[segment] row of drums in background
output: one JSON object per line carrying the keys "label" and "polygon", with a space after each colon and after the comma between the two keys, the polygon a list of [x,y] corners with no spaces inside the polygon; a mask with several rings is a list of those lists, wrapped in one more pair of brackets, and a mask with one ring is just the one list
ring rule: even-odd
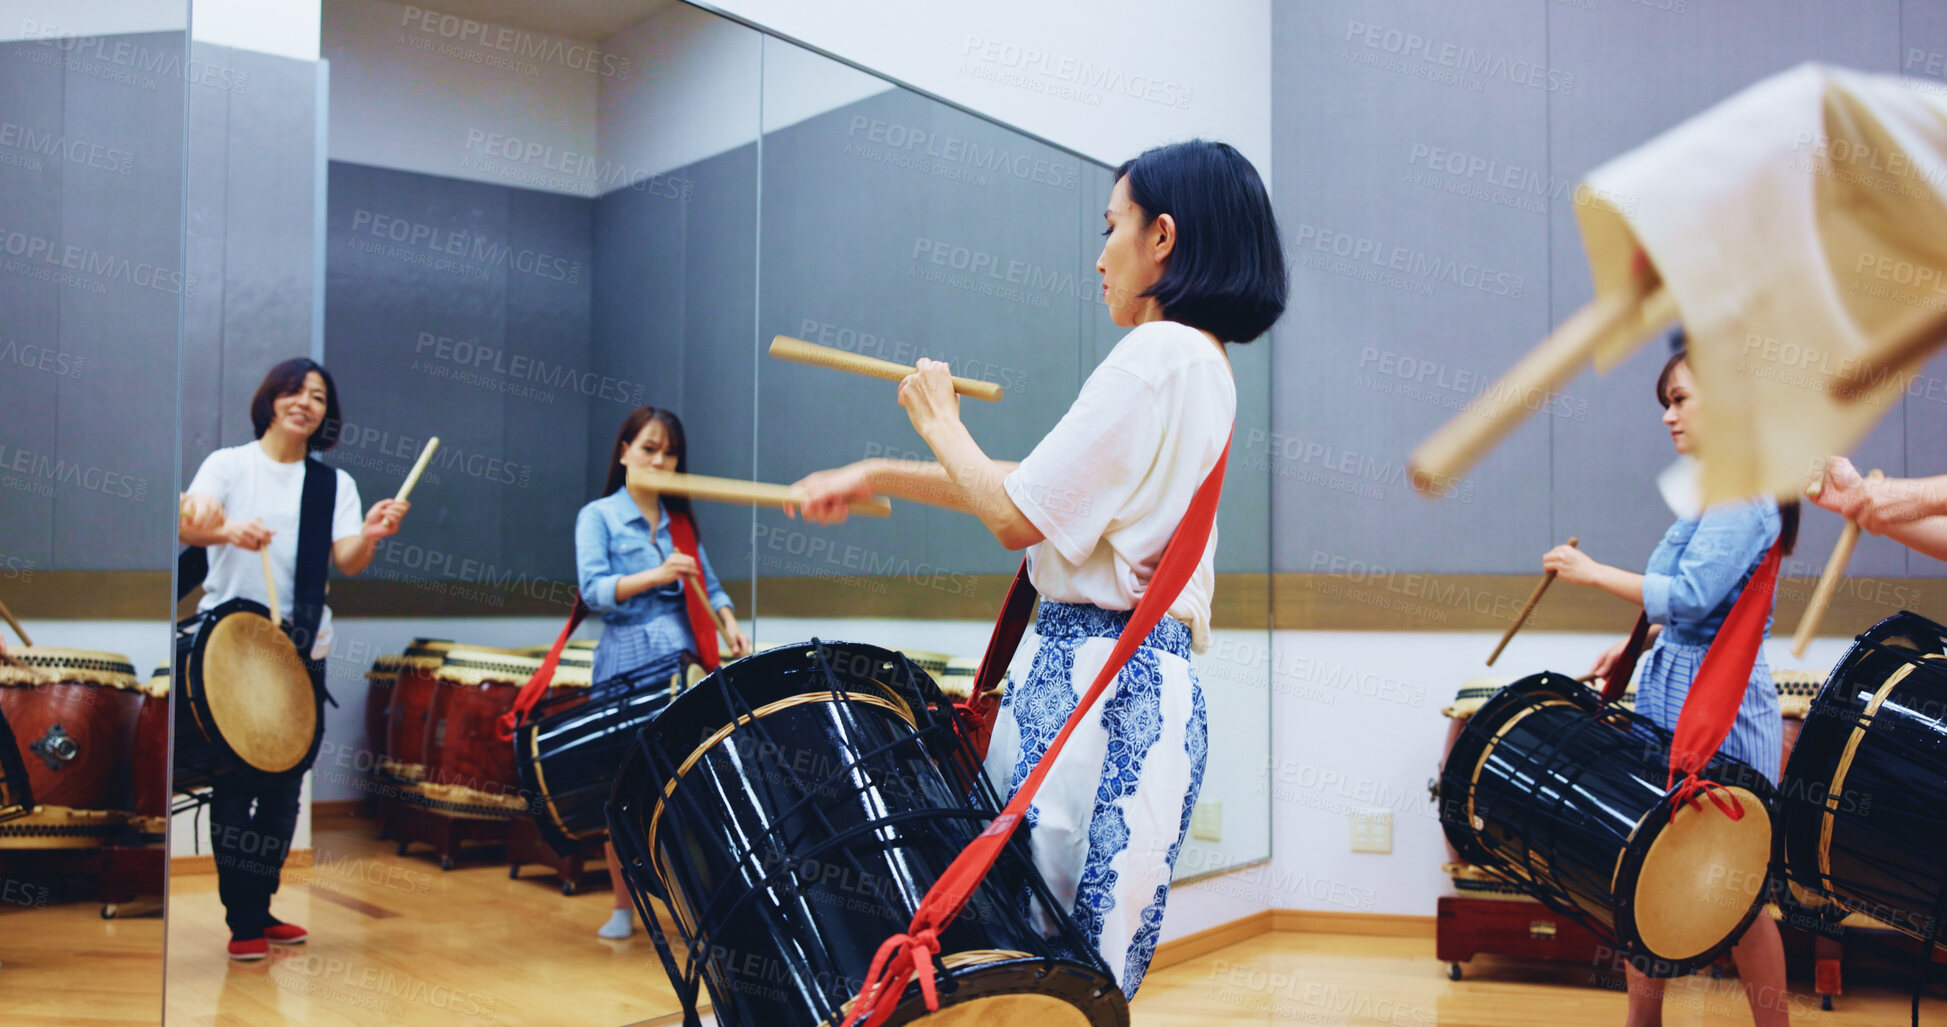
{"label": "row of drums in background", "polygon": [[50,647],[14,647],[0,661],[0,862],[11,852],[97,849],[104,846],[157,847],[167,832],[169,790],[165,770],[169,744],[169,673],[166,667],[147,677],[139,676],[128,657],[110,652]]}
{"label": "row of drums in background", "polygon": [[[1941,908],[1947,904],[1947,628],[1903,612],[1862,633],[1830,675],[1775,670],[1786,743],[1775,789],[1757,770],[1719,755],[1701,776],[1728,786],[1703,793],[1687,805],[1665,785],[1669,734],[1561,675],[1537,675],[1516,682],[1470,681],[1447,713],[1454,719],[1437,792],[1452,859],[1447,869],[1461,898],[1540,899],[1631,954],[1640,969],[1659,977],[1688,973],[1720,956],[1770,901],[1773,916],[1824,939],[1854,938],[1856,929],[1902,932],[1926,945],[1939,945]],[[1467,932],[1465,923],[1448,924],[1444,901],[1440,931]],[[1505,951],[1468,942],[1463,951]]]}
{"label": "row of drums in background", "polygon": [[[398,838],[402,852],[410,840],[442,841],[400,825],[392,814],[403,807],[441,817],[505,822],[531,816],[543,842],[564,859],[607,838],[601,811],[615,768],[634,731],[704,674],[693,661],[655,669],[653,677],[626,683],[593,681],[594,640],[573,640],[564,648],[545,695],[530,714],[527,727],[511,742],[497,730],[524,685],[540,670],[550,646],[507,648],[419,637],[401,654],[380,656],[369,670],[364,730],[372,756],[353,765],[374,769],[381,795],[397,801],[380,803],[380,835]],[[968,695],[979,660],[908,650],[906,655],[930,674],[949,695]],[[451,866],[455,850],[442,850],[442,865]]]}

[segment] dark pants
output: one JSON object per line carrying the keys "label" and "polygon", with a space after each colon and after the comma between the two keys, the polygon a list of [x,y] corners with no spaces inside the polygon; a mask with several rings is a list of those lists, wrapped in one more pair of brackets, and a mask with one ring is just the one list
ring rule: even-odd
{"label": "dark pants", "polygon": [[[211,789],[210,816],[213,851],[218,875],[219,895],[226,912],[226,922],[237,940],[252,940],[263,936],[264,930],[273,923],[269,910],[271,898],[279,888],[282,868],[294,837],[299,812],[302,775],[280,784],[267,784],[246,775],[231,773],[218,776]],[[322,681],[323,661],[308,662],[315,686]]]}
{"label": "dark pants", "polygon": [[271,897],[279,888],[282,867],[295,833],[302,777],[278,785],[259,785],[233,774],[223,775],[211,789],[210,823],[220,896],[225,908],[227,925],[239,940],[257,939],[271,923],[269,909]]}

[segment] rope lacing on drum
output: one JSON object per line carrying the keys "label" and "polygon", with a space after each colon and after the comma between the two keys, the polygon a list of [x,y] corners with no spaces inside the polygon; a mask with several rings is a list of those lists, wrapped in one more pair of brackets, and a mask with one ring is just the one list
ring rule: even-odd
{"label": "rope lacing on drum", "polygon": [[1676,786],[1671,807],[1671,817],[1672,823],[1678,811],[1686,803],[1696,809],[1701,809],[1700,799],[1707,798],[1732,821],[1740,821],[1745,814],[1743,803],[1737,795],[1717,782],[1702,778],[1693,773],[1688,775]]}

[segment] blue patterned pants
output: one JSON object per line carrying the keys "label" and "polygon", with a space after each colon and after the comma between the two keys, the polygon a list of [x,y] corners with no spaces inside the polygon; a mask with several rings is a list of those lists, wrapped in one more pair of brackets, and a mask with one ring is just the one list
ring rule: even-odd
{"label": "blue patterned pants", "polygon": [[[1126,995],[1134,997],[1158,943],[1173,866],[1184,840],[1203,777],[1208,747],[1204,698],[1191,664],[1188,625],[1166,617],[1145,641],[1067,743],[1026,815],[1036,865],[1084,938],[1094,944]],[[1011,797],[1038,762],[1106,660],[1129,614],[1043,600],[1035,624],[1040,643],[1027,679],[1006,692],[985,767],[1004,797]],[[1045,910],[1031,910],[1044,934],[1054,931]]]}

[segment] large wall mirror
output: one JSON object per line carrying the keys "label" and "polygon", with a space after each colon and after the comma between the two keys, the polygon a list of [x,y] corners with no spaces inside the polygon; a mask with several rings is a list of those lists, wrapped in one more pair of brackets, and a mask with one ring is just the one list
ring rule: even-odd
{"label": "large wall mirror", "polygon": [[[440,438],[400,527],[357,576],[333,572],[323,734],[272,913],[312,931],[311,946],[234,969],[218,874],[179,874],[171,921],[171,1018],[278,1015],[318,1022],[367,1018],[626,1023],[672,1015],[678,1004],[648,937],[598,938],[614,903],[599,842],[562,857],[535,826],[536,796],[490,725],[567,620],[578,584],[577,517],[604,493],[618,428],[637,405],[671,410],[683,420],[690,472],[775,483],[869,455],[922,455],[890,384],[770,360],[764,349],[779,334],[901,362],[932,355],[1008,388],[1003,403],[965,405],[973,432],[997,457],[1018,458],[1053,425],[1121,333],[1106,320],[1093,267],[1110,169],[689,3],[655,0],[546,11],[486,0],[446,0],[436,8],[377,0],[325,0],[323,68],[258,67],[258,95],[190,97],[189,259],[224,285],[189,305],[180,472],[188,482],[213,451],[252,443],[251,395],[274,362],[309,355],[333,373],[344,418],[326,462],[350,475],[365,506],[396,493],[431,437]],[[904,503],[891,519],[822,529],[751,508],[697,502],[694,519],[712,570],[759,649],[815,637],[866,642],[943,659],[978,657],[1016,561],[970,519]],[[1268,857],[1269,803],[1256,783],[1269,751],[1268,525],[1266,471],[1235,459],[1226,483],[1214,649],[1200,659],[1213,744],[1196,834],[1178,864],[1179,881]],[[1268,420],[1268,349],[1234,349],[1241,440]],[[185,813],[174,822],[179,869],[214,855],[209,818]],[[570,649],[559,672],[564,694],[594,678],[589,648]],[[584,648],[606,630],[598,615],[573,633]],[[579,830],[571,810],[548,829]]]}
{"label": "large wall mirror", "polygon": [[185,93],[204,77],[213,83],[230,70],[197,61],[189,50],[185,2],[139,5],[0,4],[0,527],[0,600],[12,614],[0,633],[0,986],[10,1023],[72,1023],[77,996],[85,996],[90,1017],[153,1023],[162,1007],[166,801],[171,532],[175,507],[178,332],[182,305],[207,283],[185,271],[183,249]]}

